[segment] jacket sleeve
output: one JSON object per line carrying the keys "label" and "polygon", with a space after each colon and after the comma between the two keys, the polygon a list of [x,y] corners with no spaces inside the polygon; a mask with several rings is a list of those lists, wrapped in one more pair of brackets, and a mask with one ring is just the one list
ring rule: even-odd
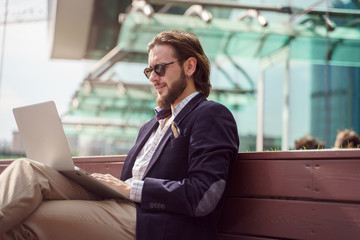
{"label": "jacket sleeve", "polygon": [[[141,204],[141,208],[157,211],[164,211],[193,216],[204,216],[210,213],[214,210],[223,194],[226,184],[230,164],[237,156],[239,144],[237,129],[235,121],[232,115],[228,109],[222,105],[216,104],[211,103],[199,108],[189,116],[190,120],[186,122],[186,126],[179,124],[182,136],[187,142],[188,146],[185,151],[188,151],[183,160],[186,170],[186,174],[183,179],[171,180],[173,179],[159,179],[155,177],[148,177],[144,179],[144,183]],[[178,157],[170,154],[162,157]],[[169,168],[173,167],[169,164]]]}

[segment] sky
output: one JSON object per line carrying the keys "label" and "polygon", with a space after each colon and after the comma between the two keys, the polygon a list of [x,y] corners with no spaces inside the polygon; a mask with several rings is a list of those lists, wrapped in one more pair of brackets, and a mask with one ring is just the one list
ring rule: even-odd
{"label": "sky", "polygon": [[[64,60],[49,59],[47,23],[46,21],[36,21],[38,22],[11,24],[6,25],[5,43],[0,91],[0,141],[12,141],[12,132],[18,130],[12,112],[12,108],[51,100],[55,101],[58,108],[59,114],[64,113],[69,105],[71,98],[82,81],[88,70],[93,64],[86,61]],[[3,38],[3,29],[0,27],[1,35]]]}

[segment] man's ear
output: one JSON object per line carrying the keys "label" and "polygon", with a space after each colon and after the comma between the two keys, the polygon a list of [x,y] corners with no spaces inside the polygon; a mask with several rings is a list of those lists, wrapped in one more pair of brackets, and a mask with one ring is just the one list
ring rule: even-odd
{"label": "man's ear", "polygon": [[189,77],[191,77],[195,71],[196,70],[197,62],[196,58],[192,57],[191,57],[186,60],[185,70],[185,74]]}

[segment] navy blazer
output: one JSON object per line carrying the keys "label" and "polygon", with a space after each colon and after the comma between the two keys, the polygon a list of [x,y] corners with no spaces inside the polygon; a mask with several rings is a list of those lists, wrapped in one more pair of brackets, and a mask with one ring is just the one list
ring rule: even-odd
{"label": "navy blazer", "polygon": [[[231,113],[224,105],[211,101],[207,101],[203,94],[198,94],[181,110],[174,120],[175,124],[179,130],[179,136],[175,138],[170,127],[160,142],[153,156],[143,177],[144,183],[141,203],[136,203],[137,213],[136,240],[170,240],[174,239],[185,240],[206,240],[217,239],[217,222],[222,198],[228,176],[231,163],[237,158],[239,142],[236,123]],[[132,168],[138,154],[153,131],[157,129],[158,123],[155,118],[145,124],[140,130],[135,145],[129,152],[124,164],[121,176],[122,181],[132,177]]]}

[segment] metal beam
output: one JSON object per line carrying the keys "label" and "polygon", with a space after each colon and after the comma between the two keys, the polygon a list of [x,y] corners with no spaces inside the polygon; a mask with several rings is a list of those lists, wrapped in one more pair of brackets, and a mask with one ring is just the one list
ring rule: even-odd
{"label": "metal beam", "polygon": [[360,17],[360,10],[344,9],[346,10],[340,9],[322,9],[312,10],[297,8],[286,6],[280,6],[276,7],[260,5],[255,5],[241,4],[228,1],[219,1],[197,0],[148,0],[149,4],[169,4],[183,6],[188,6],[196,4],[208,7],[224,8],[239,9],[254,9],[260,11],[264,11],[281,13],[288,14],[294,14],[301,13],[299,14],[318,15],[325,15],[329,14],[329,16],[334,17],[334,16],[341,17],[347,16],[354,18]]}
{"label": "metal beam", "polygon": [[[257,125],[256,151],[264,151],[264,116],[265,94],[265,71],[271,67],[285,62],[287,64],[289,63],[289,53],[290,49],[289,46],[285,46],[270,55],[269,55],[260,59],[260,70],[258,82],[258,88],[257,92],[258,102]],[[289,128],[289,101],[288,103],[289,95],[289,72],[287,72],[285,77],[284,84],[284,99],[282,117],[283,122],[282,137],[282,141],[286,141],[286,143],[282,144],[282,150],[288,150]],[[290,66],[286,65],[286,68]],[[285,70],[288,71],[288,69]]]}
{"label": "metal beam", "polygon": [[119,61],[127,56],[131,52],[122,51],[116,46],[108,53],[101,59],[100,59],[90,72],[87,78],[89,80],[94,80],[98,78],[104,74],[106,72],[115,64]]}
{"label": "metal beam", "polygon": [[261,5],[249,5],[236,3],[228,1],[222,1],[194,0],[190,1],[186,0],[149,0],[147,1],[151,4],[170,4],[184,6],[196,5],[200,5],[208,7],[224,8],[239,9],[255,9],[261,11],[268,11],[282,13],[292,14],[292,8],[288,7],[269,7]]}

